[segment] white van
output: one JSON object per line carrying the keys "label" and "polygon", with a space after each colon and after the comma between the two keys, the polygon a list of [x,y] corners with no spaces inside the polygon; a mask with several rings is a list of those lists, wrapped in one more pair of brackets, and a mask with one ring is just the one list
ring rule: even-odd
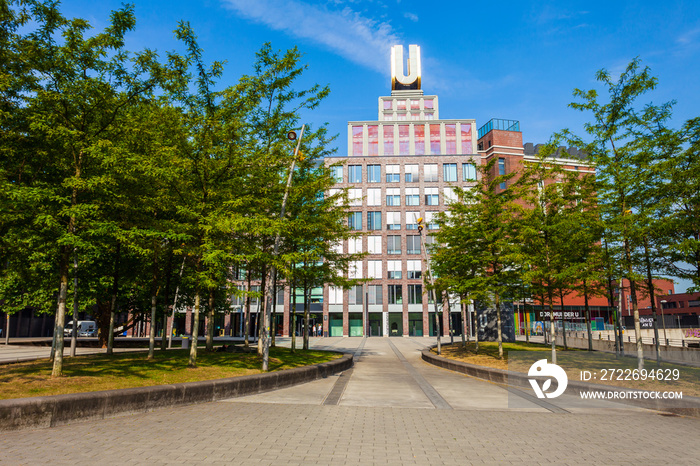
{"label": "white van", "polygon": [[[87,336],[89,337],[97,335],[97,326],[95,321],[77,321],[77,336]],[[64,331],[64,337],[69,337],[72,335],[73,325],[73,321],[71,320],[65,324]]]}

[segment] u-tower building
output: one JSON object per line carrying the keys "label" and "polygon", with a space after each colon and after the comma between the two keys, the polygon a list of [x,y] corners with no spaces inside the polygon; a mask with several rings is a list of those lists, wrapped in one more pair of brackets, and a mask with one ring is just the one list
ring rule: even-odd
{"label": "u-tower building", "polygon": [[[377,120],[349,121],[347,156],[327,158],[324,163],[331,166],[337,182],[335,189],[348,188],[351,201],[348,222],[352,229],[365,233],[340,245],[345,253],[366,252],[365,258],[350,265],[350,278],[371,279],[367,284],[346,289],[326,285],[311,291],[311,325],[322,324],[324,336],[419,336],[436,335],[434,312],[435,307],[423,285],[425,269],[417,221],[421,216],[425,222],[424,241],[430,244],[437,225],[433,220],[437,213],[445,210],[454,197],[454,186],[469,187],[475,183],[479,175],[477,167],[495,158],[494,174],[504,174],[515,170],[526,161],[535,157],[536,148],[529,144],[523,147],[519,121],[493,119],[478,128],[474,118],[440,119],[438,95],[425,95],[421,85],[420,47],[410,44],[407,61],[402,46],[393,46],[391,52],[391,95],[379,97]],[[278,292],[275,328],[278,335],[288,336],[292,333],[290,315],[291,299],[289,287]],[[442,334],[447,336],[450,328],[461,335],[461,303],[454,297],[447,306],[440,305]],[[215,325],[229,335],[240,335],[243,330],[243,298],[233,298],[232,313]],[[587,164],[580,160],[558,159],[569,170],[589,170]],[[259,300],[254,299],[251,306],[251,334],[255,333]],[[303,298],[298,290],[296,313],[303,313]],[[302,319],[297,318],[296,332],[301,335]],[[237,285],[243,290],[246,286],[241,275]],[[259,282],[253,281],[252,290],[259,291]]]}

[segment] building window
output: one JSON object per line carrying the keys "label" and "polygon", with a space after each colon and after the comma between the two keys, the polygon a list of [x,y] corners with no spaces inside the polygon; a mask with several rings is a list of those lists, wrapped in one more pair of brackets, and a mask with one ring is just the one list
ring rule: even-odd
{"label": "building window", "polygon": [[425,205],[434,206],[440,205],[439,204],[439,199],[438,188],[425,188]]}
{"label": "building window", "polygon": [[349,179],[348,182],[351,183],[361,183],[362,181],[362,166],[360,165],[350,165],[348,168]]}
{"label": "building window", "polygon": [[463,165],[463,181],[473,181],[477,179],[476,171],[476,167],[475,164],[471,163],[466,163],[464,164]]}
{"label": "building window", "polygon": [[393,260],[391,261],[387,261],[388,279],[402,279],[402,262]]}
{"label": "building window", "polygon": [[368,263],[368,278],[378,279],[382,279],[382,260],[369,260]]}
{"label": "building window", "polygon": [[387,188],[386,193],[387,191],[386,198],[386,206],[400,206],[400,188]]}
{"label": "building window", "polygon": [[434,108],[434,104],[432,99],[425,99],[424,102],[424,109],[432,109]]}
{"label": "building window", "polygon": [[378,156],[378,125],[368,125],[368,156]]}
{"label": "building window", "polygon": [[437,164],[425,164],[423,168],[424,174],[424,181],[429,182],[438,182],[438,172],[437,168],[438,168]]}
{"label": "building window", "polygon": [[460,126],[461,140],[461,144],[462,154],[472,154],[473,152],[472,140],[471,131],[471,125],[462,123]]}
{"label": "building window", "polygon": [[443,165],[443,182],[457,182],[457,163],[447,163]]}
{"label": "building window", "polygon": [[333,166],[331,167],[330,168],[331,172],[331,176],[332,176],[336,183],[342,183],[343,181],[343,166]]}
{"label": "building window", "polygon": [[387,229],[390,230],[399,230],[401,229],[400,212],[387,212]]}
{"label": "building window", "polygon": [[400,182],[400,166],[398,165],[387,165],[386,168],[386,182]]}
{"label": "building window", "polygon": [[381,172],[380,165],[369,165],[367,166],[368,176],[368,182],[371,183],[377,183],[381,182]]}
{"label": "building window", "polygon": [[406,110],[406,101],[404,100],[396,100],[397,106],[397,110]]}
{"label": "building window", "polygon": [[348,277],[351,279],[363,279],[363,261],[350,261],[348,269]]}
{"label": "building window", "polygon": [[426,235],[425,239],[424,248],[429,252],[431,252],[435,244],[435,240],[434,236],[430,235]]}
{"label": "building window", "polygon": [[420,124],[414,125],[414,139],[415,155],[425,155],[425,126]]}
{"label": "building window", "polygon": [[410,103],[410,109],[413,110],[420,110],[420,101],[418,100],[411,100]]}
{"label": "building window", "polygon": [[367,219],[368,225],[368,230],[381,230],[382,220],[381,216],[381,212],[367,212],[368,221]]}
{"label": "building window", "polygon": [[422,285],[418,284],[408,284],[408,304],[422,304]]}
{"label": "building window", "polygon": [[420,212],[406,212],[406,229],[411,230],[416,230],[418,227],[417,220],[420,216]]}
{"label": "building window", "polygon": [[349,304],[353,305],[360,305],[364,304],[363,297],[363,286],[361,285],[351,286],[349,292]]}
{"label": "building window", "polygon": [[363,126],[352,126],[352,136],[353,156],[363,156]]}
{"label": "building window", "polygon": [[[503,158],[499,158],[498,161],[498,172],[499,176],[502,176],[506,174],[505,159]],[[500,183],[499,188],[502,189],[506,189],[506,182],[504,181]]]}
{"label": "building window", "polygon": [[399,155],[409,155],[409,126],[405,124],[399,126]]}
{"label": "building window", "polygon": [[336,287],[330,286],[329,289],[329,304],[343,304],[343,288],[341,287]]}
{"label": "building window", "polygon": [[455,192],[455,189],[451,187],[445,187],[443,197],[445,205],[452,203],[457,201],[457,196]]}
{"label": "building window", "polygon": [[394,125],[383,125],[383,133],[384,155],[394,155]]}
{"label": "building window", "polygon": [[360,237],[358,238],[352,238],[348,239],[348,254],[362,253],[362,238]]}
{"label": "building window", "polygon": [[406,206],[417,206],[420,204],[419,201],[419,188],[406,188],[405,193],[406,191]]}
{"label": "building window", "polygon": [[420,236],[416,235],[408,235],[407,238],[407,254],[416,255],[421,254],[420,246]]}
{"label": "building window", "polygon": [[348,214],[349,229],[353,230],[357,230],[356,231],[362,230],[362,212],[352,212]]}
{"label": "building window", "polygon": [[382,254],[381,246],[381,242],[382,236],[368,236],[368,243],[367,252],[370,254]]}
{"label": "building window", "polygon": [[436,222],[436,216],[438,212],[426,212],[425,215],[425,224],[427,224],[428,231],[429,230],[437,229],[440,227],[439,226]]}
{"label": "building window", "polygon": [[446,149],[446,153],[451,155],[457,153],[456,137],[456,124],[445,124],[445,133]]}
{"label": "building window", "polygon": [[418,182],[419,180],[419,166],[416,164],[408,164],[404,166],[405,172],[405,180],[407,183]]}
{"label": "building window", "polygon": [[348,195],[349,205],[352,206],[362,206],[362,189],[360,188],[352,188],[348,190]]}
{"label": "building window", "polygon": [[422,275],[421,269],[422,263],[420,260],[407,260],[407,271],[408,279],[421,279]]}
{"label": "building window", "polygon": [[401,236],[396,235],[392,235],[387,237],[387,253],[390,255],[394,255],[401,254]]}
{"label": "building window", "polygon": [[372,305],[375,304],[381,305],[383,302],[382,285],[368,285],[368,304]]}
{"label": "building window", "polygon": [[440,124],[429,124],[430,136],[430,149],[431,155],[441,155],[441,145],[440,128]]}
{"label": "building window", "polygon": [[367,191],[367,206],[381,206],[381,188],[368,188]]}
{"label": "building window", "polygon": [[424,119],[427,120],[433,120],[434,118],[434,117],[433,113],[426,113]]}
{"label": "building window", "polygon": [[403,304],[402,289],[402,285],[388,285],[388,304]]}

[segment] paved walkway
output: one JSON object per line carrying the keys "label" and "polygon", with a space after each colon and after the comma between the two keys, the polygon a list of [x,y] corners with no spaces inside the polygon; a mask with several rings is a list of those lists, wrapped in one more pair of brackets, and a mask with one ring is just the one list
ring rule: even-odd
{"label": "paved walkway", "polygon": [[[695,446],[700,435],[700,421],[621,406],[599,408],[541,403],[524,393],[513,393],[502,387],[432,366],[420,360],[420,350],[434,341],[427,338],[313,338],[311,346],[355,352],[356,367],[340,375],[273,392],[234,399],[46,429],[5,433],[0,438],[0,464],[93,464],[313,464],[595,464],[698,464]],[[287,345],[289,340],[279,339],[279,345]]]}

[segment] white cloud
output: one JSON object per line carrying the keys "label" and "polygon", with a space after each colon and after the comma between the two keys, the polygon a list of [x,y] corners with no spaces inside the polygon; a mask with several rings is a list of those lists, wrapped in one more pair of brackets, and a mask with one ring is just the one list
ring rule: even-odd
{"label": "white cloud", "polygon": [[689,45],[696,41],[700,34],[700,27],[699,27],[686,32],[679,36],[676,40],[678,44],[685,45]]}
{"label": "white cloud", "polygon": [[410,21],[417,22],[419,19],[417,15],[413,13],[407,12],[405,14],[404,12],[404,17],[410,20]]}
{"label": "white cloud", "polygon": [[258,0],[252,2],[248,0],[222,0],[223,4],[243,17],[262,23],[273,29],[283,31],[294,36],[308,39],[324,45],[340,55],[356,63],[383,73],[386,71],[391,45],[402,43],[388,22],[381,22],[361,15],[348,7],[335,12],[321,5],[310,5],[297,0]]}

